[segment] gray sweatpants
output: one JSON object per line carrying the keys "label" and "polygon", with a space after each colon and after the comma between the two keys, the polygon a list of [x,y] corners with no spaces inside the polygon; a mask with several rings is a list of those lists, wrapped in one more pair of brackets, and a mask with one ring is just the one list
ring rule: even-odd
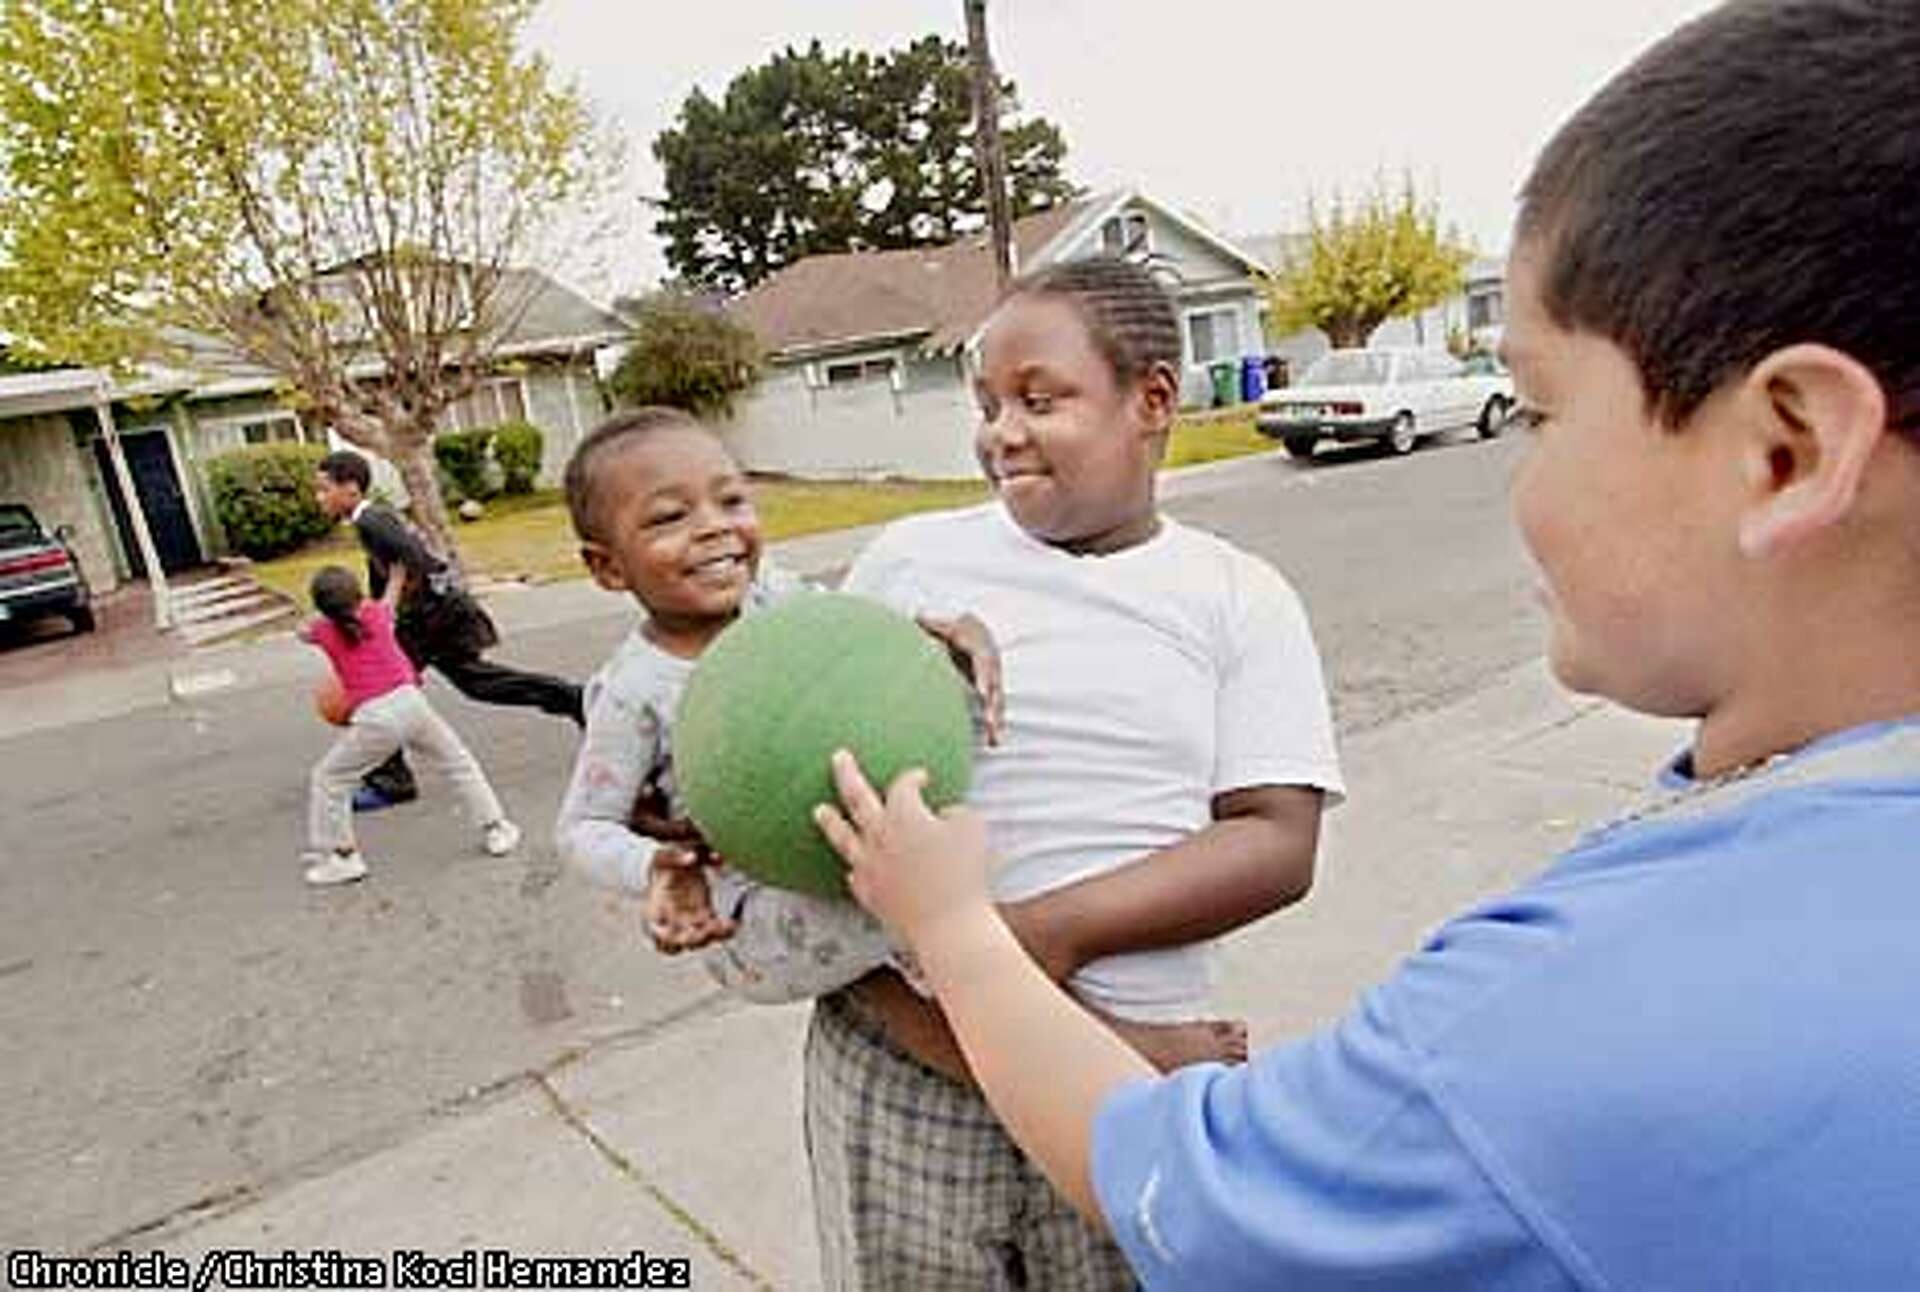
{"label": "gray sweatpants", "polygon": [[503,809],[475,758],[416,686],[403,686],[357,707],[349,724],[310,774],[308,849],[315,854],[349,850],[355,846],[350,799],[361,777],[402,747],[424,764],[438,769],[449,780],[477,827],[503,819]]}
{"label": "gray sweatpants", "polygon": [[980,1094],[922,1065],[886,1038],[841,992],[818,999],[804,1051],[805,1127],[825,1284],[829,1292],[1005,1292],[1129,1292],[1138,1286],[1118,1246],[1076,1213],[1015,1144]]}

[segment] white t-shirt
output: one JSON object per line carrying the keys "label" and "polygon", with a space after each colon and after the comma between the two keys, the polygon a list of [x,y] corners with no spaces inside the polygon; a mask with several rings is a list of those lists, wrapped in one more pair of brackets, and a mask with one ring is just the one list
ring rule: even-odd
{"label": "white t-shirt", "polygon": [[[1273,567],[1214,536],[1162,517],[1159,534],[1141,545],[1107,556],[1073,556],[1025,534],[997,502],[975,509],[914,517],[892,524],[858,557],[843,586],[912,614],[975,614],[990,628],[1002,655],[1007,721],[1001,745],[978,755],[969,802],[984,814],[998,867],[992,884],[997,900],[1019,900],[1107,871],[1174,844],[1211,823],[1211,799],[1228,790],[1263,785],[1306,785],[1340,795],[1342,786],[1318,655],[1299,598]],[[1085,966],[1072,981],[1079,995],[1113,1014],[1141,1021],[1177,1021],[1204,1015],[1211,981],[1210,946],[1203,944],[1107,957]]]}

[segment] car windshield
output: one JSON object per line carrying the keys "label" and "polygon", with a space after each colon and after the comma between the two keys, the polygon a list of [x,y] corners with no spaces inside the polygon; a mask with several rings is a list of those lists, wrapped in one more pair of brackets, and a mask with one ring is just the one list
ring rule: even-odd
{"label": "car windshield", "polygon": [[1297,384],[1305,387],[1344,385],[1381,385],[1388,383],[1391,366],[1391,356],[1385,353],[1370,351],[1334,351],[1323,355],[1310,366]]}
{"label": "car windshield", "polygon": [[31,511],[22,506],[0,504],[0,547],[22,546],[43,541],[40,529]]}

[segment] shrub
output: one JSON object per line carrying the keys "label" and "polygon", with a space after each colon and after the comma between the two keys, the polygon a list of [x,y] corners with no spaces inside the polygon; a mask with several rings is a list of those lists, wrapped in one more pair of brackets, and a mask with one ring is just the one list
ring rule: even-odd
{"label": "shrub", "polygon": [[215,456],[207,462],[208,480],[216,514],[231,546],[251,559],[265,559],[291,551],[328,533],[335,523],[321,510],[313,496],[313,478],[327,450],[323,445],[269,444],[241,448]]}
{"label": "shrub", "polygon": [[498,491],[497,485],[490,488],[488,468],[488,451],[493,432],[491,428],[477,428],[471,430],[442,432],[434,438],[433,447],[436,463],[445,473],[445,477],[450,477],[460,497],[485,500]]}
{"label": "shrub", "polygon": [[626,406],[661,404],[682,408],[700,417],[730,414],[735,397],[753,387],[765,360],[755,334],[718,311],[686,297],[662,291],[629,304],[634,322],[632,344],[607,382],[617,401]]}
{"label": "shrub", "polygon": [[494,428],[492,443],[493,455],[502,472],[504,492],[510,495],[531,493],[534,489],[541,466],[543,448],[543,435],[539,429],[527,422],[515,421]]}

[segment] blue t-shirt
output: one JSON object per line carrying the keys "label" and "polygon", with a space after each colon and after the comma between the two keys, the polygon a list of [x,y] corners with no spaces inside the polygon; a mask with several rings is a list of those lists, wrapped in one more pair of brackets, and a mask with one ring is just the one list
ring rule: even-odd
{"label": "blue t-shirt", "polygon": [[1920,1287],[1920,771],[1920,719],[1844,732],[1736,782],[1700,786],[1670,768],[1661,800],[1586,837],[1522,889],[1452,920],[1337,1026],[1232,1069],[1211,1065],[1124,1087],[1107,1098],[1094,1127],[1092,1174],[1103,1213],[1149,1288],[1422,1289],[1775,1289]]}

